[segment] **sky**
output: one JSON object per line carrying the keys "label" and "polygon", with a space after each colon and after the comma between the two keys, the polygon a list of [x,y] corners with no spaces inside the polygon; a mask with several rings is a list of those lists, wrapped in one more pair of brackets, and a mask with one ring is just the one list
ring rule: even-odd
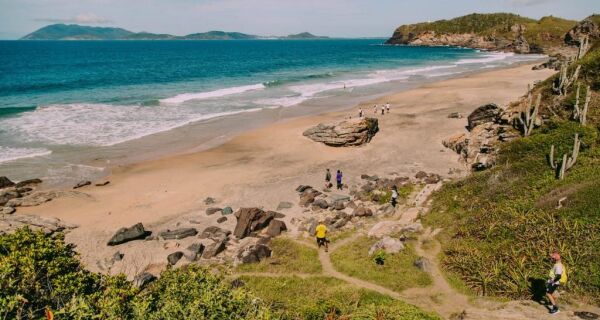
{"label": "sky", "polygon": [[389,37],[395,28],[402,24],[450,18],[470,13],[509,12],[535,18],[552,15],[576,20],[580,20],[595,12],[600,14],[600,0],[0,0],[0,39],[17,39],[46,25],[56,23],[72,23],[96,26],[117,26],[136,32],[142,31],[180,35],[213,30],[235,31],[259,35],[284,35],[307,31],[315,34],[336,37]]}

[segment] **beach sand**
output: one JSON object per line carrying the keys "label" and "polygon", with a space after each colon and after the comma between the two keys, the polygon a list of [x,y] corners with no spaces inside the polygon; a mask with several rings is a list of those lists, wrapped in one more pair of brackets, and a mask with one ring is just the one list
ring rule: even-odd
{"label": "beach sand", "polygon": [[[531,64],[473,74],[463,77],[425,85],[419,88],[391,95],[361,104],[367,116],[374,116],[372,105],[390,102],[392,107],[391,114],[378,115],[380,131],[367,146],[350,148],[335,148],[311,141],[301,134],[304,130],[319,123],[335,121],[358,114],[358,105],[346,111],[297,118],[240,134],[224,144],[203,152],[175,156],[114,168],[109,185],[102,187],[86,187],[78,190],[90,194],[90,198],[59,198],[38,207],[20,208],[17,214],[32,214],[55,217],[80,226],[67,235],[66,241],[75,243],[84,263],[93,271],[124,272],[130,276],[152,265],[164,264],[168,254],[181,249],[198,239],[194,237],[175,242],[138,241],[110,248],[105,244],[117,229],[142,222],[146,228],[155,232],[181,227],[192,226],[201,231],[206,227],[216,224],[220,214],[206,216],[204,200],[208,196],[217,199],[217,207],[231,206],[235,210],[240,207],[263,207],[274,211],[280,201],[294,202],[294,208],[281,211],[287,215],[284,219],[294,232],[290,219],[308,214],[298,207],[298,196],[294,189],[301,184],[322,187],[326,168],[343,170],[345,183],[351,185],[358,183],[361,174],[412,176],[419,171],[437,173],[448,179],[466,174],[469,170],[458,163],[458,155],[442,146],[441,139],[458,132],[465,131],[466,119],[448,119],[448,114],[458,111],[466,115],[481,105],[492,102],[502,106],[526,93],[527,85],[550,76],[554,70],[531,71]],[[102,262],[111,257],[117,250],[125,254],[124,260],[110,269]],[[230,215],[227,221],[219,226],[233,230],[236,218]],[[449,174],[450,169],[461,169],[460,173]]]}

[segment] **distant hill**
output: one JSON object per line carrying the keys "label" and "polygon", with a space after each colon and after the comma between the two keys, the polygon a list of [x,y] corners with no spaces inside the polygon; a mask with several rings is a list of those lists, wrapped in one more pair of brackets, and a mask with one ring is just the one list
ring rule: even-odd
{"label": "distant hill", "polygon": [[578,22],[550,16],[537,20],[508,13],[494,13],[492,14],[472,14],[448,20],[443,20],[413,24],[403,25],[397,28],[392,37],[385,43],[390,44],[433,45],[452,45],[486,49],[512,51],[521,53],[544,52],[549,48],[563,45],[564,35]]}
{"label": "distant hill", "polygon": [[136,33],[121,28],[105,27],[96,27],[84,26],[73,24],[69,25],[63,24],[54,24],[43,27],[25,36],[20,40],[236,40],[259,39],[275,38],[284,39],[323,39],[328,37],[316,36],[307,32],[280,37],[265,37],[237,32],[212,31],[201,33],[195,33],[183,36],[178,36],[167,34],[157,34],[146,32],[140,32]]}

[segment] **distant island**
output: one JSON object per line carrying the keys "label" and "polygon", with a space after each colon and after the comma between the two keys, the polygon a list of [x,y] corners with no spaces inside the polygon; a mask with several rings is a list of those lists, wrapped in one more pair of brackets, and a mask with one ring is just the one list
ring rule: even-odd
{"label": "distant island", "polygon": [[74,24],[53,24],[41,28],[21,38],[20,40],[238,40],[261,39],[326,39],[329,37],[321,36],[317,36],[307,32],[283,36],[263,36],[253,35],[237,32],[212,31],[200,33],[195,33],[182,36],[178,36],[167,34],[158,34],[146,32],[133,32],[125,29],[112,27],[99,27],[85,26]]}

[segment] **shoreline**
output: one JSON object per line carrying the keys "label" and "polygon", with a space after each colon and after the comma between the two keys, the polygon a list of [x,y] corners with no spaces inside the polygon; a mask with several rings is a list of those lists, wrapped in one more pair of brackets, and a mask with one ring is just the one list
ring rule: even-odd
{"label": "shoreline", "polygon": [[[80,226],[67,234],[66,241],[75,243],[84,263],[93,270],[106,271],[98,267],[99,261],[112,256],[117,249],[125,255],[124,262],[108,272],[123,272],[131,276],[138,264],[151,265],[162,262],[174,249],[166,249],[157,241],[132,242],[115,248],[106,246],[106,242],[117,229],[141,222],[152,232],[192,225],[200,231],[209,226],[217,226],[231,230],[236,225],[233,216],[220,225],[215,222],[218,217],[205,215],[204,198],[215,197],[219,207],[231,206],[235,210],[241,207],[261,207],[274,211],[280,201],[294,202],[293,208],[284,211],[286,223],[291,234],[298,233],[292,220],[308,215],[297,204],[296,185],[305,184],[321,187],[324,168],[341,169],[349,186],[359,183],[361,174],[388,176],[392,175],[412,177],[419,171],[438,173],[444,178],[460,177],[468,172],[456,161],[459,156],[441,146],[442,139],[463,129],[467,119],[447,119],[448,113],[459,112],[467,115],[480,105],[491,102],[504,105],[525,93],[528,84],[554,74],[553,70],[532,71],[530,64],[520,66],[477,73],[458,78],[436,82],[362,103],[350,109],[290,119],[245,132],[216,147],[199,152],[176,155],[129,165],[116,167],[108,178],[112,183],[102,187],[89,186],[76,190],[85,193],[85,197],[61,197],[37,207],[20,207],[16,214],[31,214],[53,217]],[[372,116],[372,103],[380,104],[390,100],[393,107],[390,115],[376,115],[380,120],[380,131],[370,143],[362,147],[344,148],[331,148],[301,136],[304,130],[319,123],[343,119],[349,111],[362,106],[366,116]]]}

